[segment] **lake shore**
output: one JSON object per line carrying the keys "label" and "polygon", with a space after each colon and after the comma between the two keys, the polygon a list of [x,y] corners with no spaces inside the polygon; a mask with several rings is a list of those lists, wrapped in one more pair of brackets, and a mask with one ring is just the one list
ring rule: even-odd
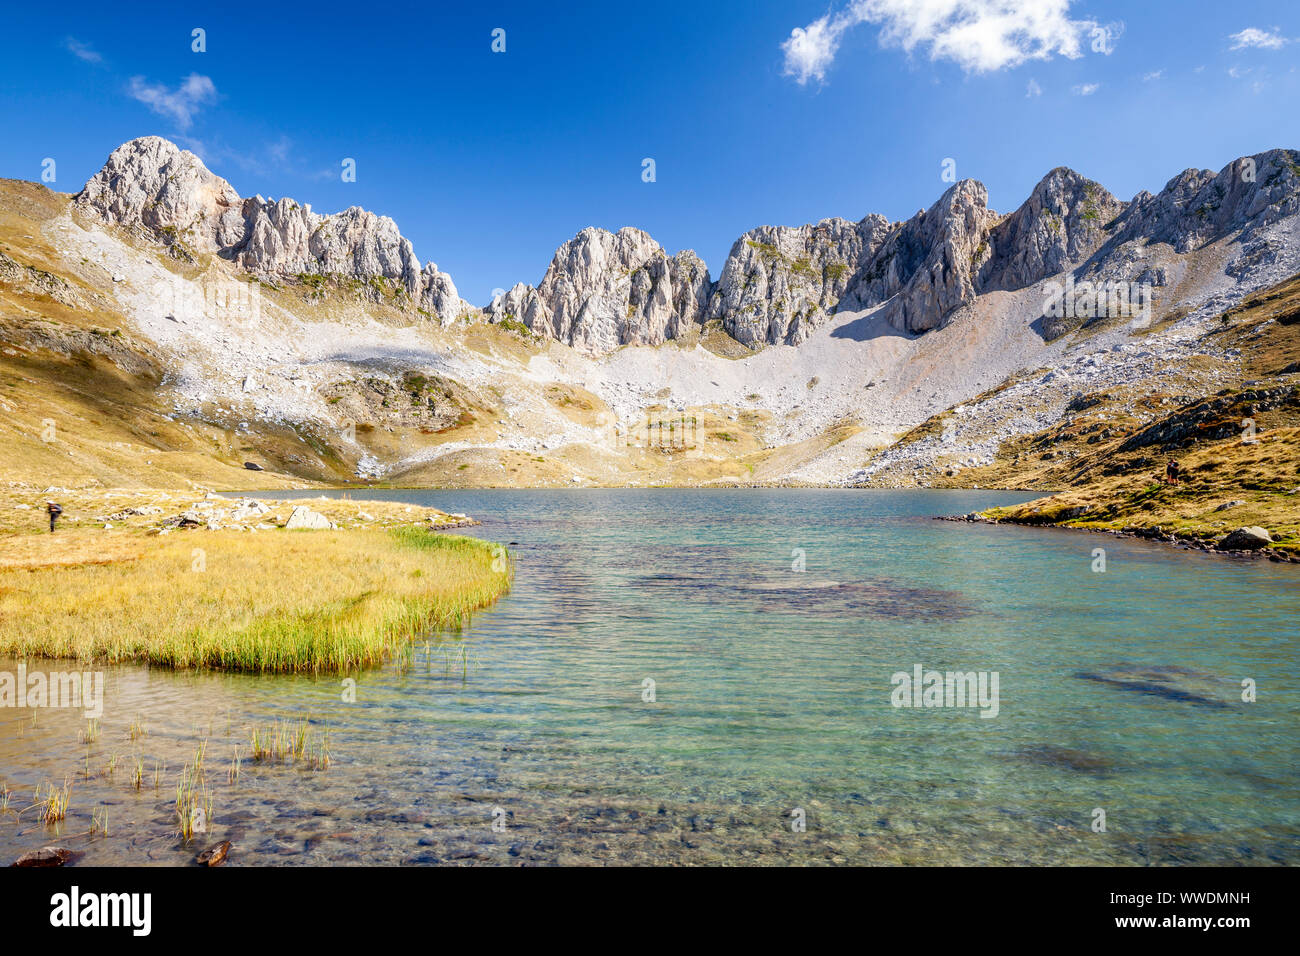
{"label": "lake shore", "polygon": [[[230,840],[229,866],[656,864],[1291,864],[1295,862],[1293,629],[1298,599],[1294,567],[1263,562],[1199,561],[1128,539],[1103,540],[1111,573],[1091,574],[1093,540],[1028,528],[936,522],[934,516],[1023,503],[1030,495],[983,491],[641,491],[382,492],[354,504],[375,515],[394,503],[482,517],[467,533],[516,544],[511,595],[475,617],[461,639],[410,643],[411,654],[356,675],[355,696],[335,673],[255,673],[105,664],[102,719],[72,707],[0,707],[0,766],[19,815],[0,818],[0,863],[53,843],[85,854],[76,865],[194,865],[199,851]],[[895,708],[891,675],[917,666],[999,673],[1000,712],[986,720],[975,707]],[[253,760],[254,740],[306,722],[307,733],[328,739],[328,768],[310,758]],[[240,543],[341,541],[358,532],[171,531],[160,539],[190,548],[226,535]],[[206,834],[186,840],[173,797],[201,760],[211,804]],[[72,778],[66,820],[48,826],[25,808]],[[1094,833],[1090,810],[1115,807],[1113,834]],[[1245,678],[1268,690],[1253,704],[1241,698]],[[0,673],[24,661],[0,654]],[[110,835],[92,828],[108,812]],[[790,828],[797,809],[807,831]]]}
{"label": "lake shore", "polygon": [[935,520],[978,523],[992,525],[1004,524],[1065,532],[1080,532],[1119,538],[1145,540],[1168,546],[1175,550],[1194,552],[1215,557],[1300,564],[1300,557],[1294,553],[1270,547],[1263,547],[1256,549],[1227,549],[1216,547],[1202,539],[1175,535],[1160,528],[1113,529],[1065,523],[1043,523],[992,518],[982,513],[973,513],[965,515],[937,516]]}
{"label": "lake shore", "polygon": [[[468,516],[403,503],[321,498],[295,502],[159,490],[50,488],[37,497],[10,488],[0,493],[0,653],[112,663],[135,662],[180,667],[266,672],[349,672],[378,665],[403,652],[412,640],[436,630],[464,628],[473,613],[495,602],[510,587],[510,558],[503,548],[475,539],[440,532],[478,523]],[[57,530],[51,535],[42,502],[48,498],[65,506]]]}
{"label": "lake shore", "polygon": [[1281,428],[1244,438],[1236,437],[1202,443],[1181,453],[1177,478],[1172,481],[1150,457],[1113,456],[1107,468],[1097,470],[1076,487],[1014,506],[988,509],[966,516],[990,522],[1087,530],[1159,541],[1203,552],[1267,558],[1279,562],[1300,562],[1300,428]]}

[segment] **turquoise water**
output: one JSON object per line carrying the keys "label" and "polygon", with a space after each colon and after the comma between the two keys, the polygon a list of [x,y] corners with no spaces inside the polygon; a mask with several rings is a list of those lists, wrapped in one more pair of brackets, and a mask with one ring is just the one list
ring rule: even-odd
{"label": "turquoise water", "polygon": [[[356,492],[353,497],[406,499],[481,518],[477,536],[514,545],[515,590],[454,641],[418,648],[411,662],[360,675],[355,704],[341,701],[340,680],[183,674],[134,667],[111,670],[100,742],[77,743],[78,714],[0,710],[0,777],[24,806],[36,784],[74,774],[72,810],[62,835],[93,863],[187,862],[194,854],[174,837],[174,778],[200,739],[207,739],[213,838],[235,840],[232,863],[495,862],[1054,864],[1296,863],[1300,857],[1300,682],[1296,675],[1300,574],[1294,566],[1232,561],[1109,536],[934,521],[932,517],[1027,498],[1002,492],[760,491],[606,491]],[[333,765],[326,772],[245,764],[232,784],[224,767],[255,721],[308,715],[329,729]],[[989,719],[972,707],[891,707],[892,674],[924,669],[998,673],[998,715]],[[30,813],[0,822],[0,849],[9,855],[51,841]],[[134,791],[123,769],[138,753],[148,768],[166,760],[163,786]],[[109,836],[83,836],[94,808],[109,810]],[[138,718],[150,733],[133,745],[124,732]],[[1240,700],[1245,678],[1258,685],[1255,703]],[[1093,572],[1096,547],[1106,549],[1106,572]],[[122,758],[111,777],[100,769],[116,751]],[[1093,832],[1096,809],[1105,811],[1106,832]]]}

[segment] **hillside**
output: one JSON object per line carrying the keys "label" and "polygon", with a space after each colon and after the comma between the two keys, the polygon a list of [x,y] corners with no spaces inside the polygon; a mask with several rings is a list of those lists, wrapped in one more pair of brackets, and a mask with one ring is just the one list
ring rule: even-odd
{"label": "hillside", "polygon": [[[1261,293],[1222,315],[1204,334],[1206,352],[1223,348],[1233,359],[1237,378],[1215,393],[1203,396],[1173,394],[1135,410],[1115,394],[1093,393],[1079,396],[1070,417],[1057,426],[1003,447],[996,463],[969,476],[989,484],[1030,482],[1040,487],[1066,487],[1063,492],[1013,508],[993,509],[985,514],[995,520],[1133,533],[1205,548],[1257,550],[1262,544],[1226,540],[1233,531],[1247,526],[1268,530],[1276,555],[1300,559],[1300,281],[1299,277]],[[1177,484],[1164,481],[1168,461],[1178,462],[1180,474]]]}

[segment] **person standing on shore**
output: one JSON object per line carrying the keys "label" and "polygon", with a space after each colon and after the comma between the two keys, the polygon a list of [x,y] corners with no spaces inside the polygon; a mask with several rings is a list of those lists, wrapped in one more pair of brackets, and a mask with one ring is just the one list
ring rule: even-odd
{"label": "person standing on shore", "polygon": [[51,533],[55,532],[55,524],[58,517],[62,514],[63,510],[60,505],[52,501],[47,501],[47,511],[49,515]]}

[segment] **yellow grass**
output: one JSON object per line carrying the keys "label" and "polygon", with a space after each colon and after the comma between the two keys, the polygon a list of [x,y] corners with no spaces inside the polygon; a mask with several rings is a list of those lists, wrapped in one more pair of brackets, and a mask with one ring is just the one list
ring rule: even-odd
{"label": "yellow grass", "polygon": [[6,538],[0,546],[0,571],[25,570],[125,562],[137,559],[147,545],[144,539],[119,532],[61,531],[53,535],[25,535]]}
{"label": "yellow grass", "polygon": [[[358,528],[345,531],[199,532],[125,538],[120,546],[105,532],[85,532],[110,548],[121,547],[123,560],[55,567],[38,556],[42,545],[64,557],[90,548],[72,535],[16,536],[0,540],[0,553],[11,565],[0,570],[0,654],[255,671],[347,671],[382,663],[409,640],[437,628],[455,628],[509,589],[510,570],[501,550],[475,539],[405,528]],[[13,566],[15,552],[26,556],[23,567]]]}
{"label": "yellow grass", "polygon": [[[1253,443],[1234,438],[1203,444],[1177,455],[1182,469],[1182,480],[1175,486],[1162,482],[1164,455],[1144,467],[1135,467],[1110,475],[1098,473],[1079,486],[1046,498],[1011,507],[988,509],[986,516],[1014,523],[1061,525],[1099,530],[1135,530],[1159,528],[1180,538],[1215,539],[1241,526],[1260,526],[1271,532],[1277,549],[1300,554],[1300,473],[1300,428],[1280,428],[1260,433]],[[1221,512],[1215,509],[1231,500],[1243,503]],[[1071,518],[1081,508],[1091,509]]]}

